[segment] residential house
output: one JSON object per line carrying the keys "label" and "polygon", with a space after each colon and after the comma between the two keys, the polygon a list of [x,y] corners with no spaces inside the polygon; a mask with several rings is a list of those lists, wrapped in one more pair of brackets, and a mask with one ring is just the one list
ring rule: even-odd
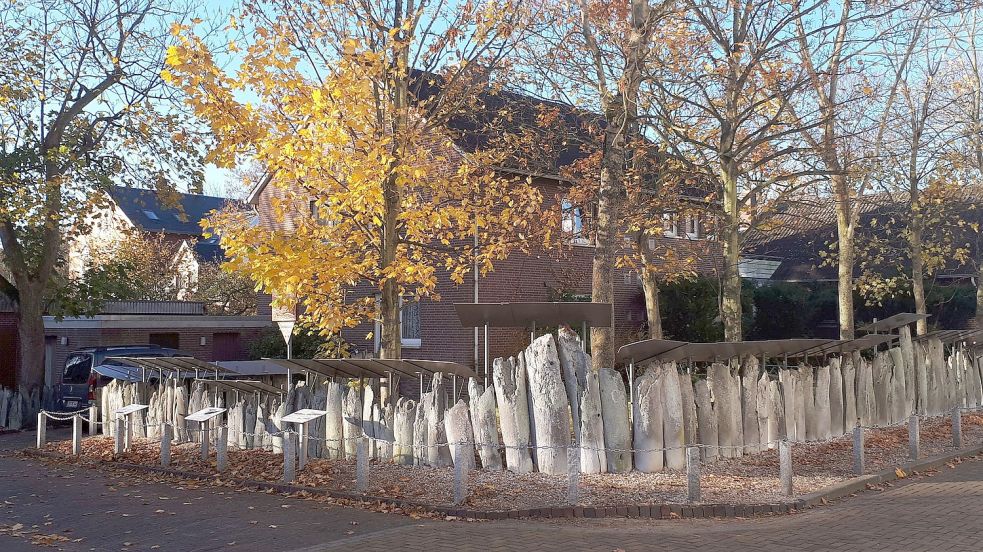
{"label": "residential house", "polygon": [[[509,176],[529,177],[552,207],[562,205],[561,231],[568,236],[569,247],[514,254],[495,265],[494,271],[456,286],[445,272],[438,272],[437,290],[442,300],[405,301],[402,311],[402,345],[404,358],[453,361],[478,367],[485,365],[485,339],[482,331],[462,327],[455,313],[454,303],[493,302],[534,302],[568,300],[590,300],[594,243],[590,206],[577,205],[568,198],[570,183],[563,173],[566,167],[586,157],[603,120],[566,105],[509,92],[486,93],[477,109],[465,117],[449,122],[454,144],[453,151],[442,152],[447,159],[459,161],[504,134],[531,140],[517,159],[495,170]],[[698,216],[680,220],[668,216],[665,234],[652,238],[654,245],[664,245],[698,258],[697,271],[714,273],[719,267],[719,248],[706,246],[707,235]],[[631,341],[641,334],[645,325],[645,307],[638,275],[631,269],[623,268],[616,271],[614,317],[616,332],[623,342]],[[290,231],[293,223],[275,218],[273,204],[287,194],[267,177],[252,190],[248,202],[256,209],[260,224]],[[530,335],[526,329],[496,328],[490,331],[487,346],[489,360],[512,354],[524,347]],[[375,355],[379,349],[380,328],[371,322],[342,331],[342,336],[358,354]],[[538,114],[548,109],[559,114],[549,119],[560,121],[573,131],[561,141],[545,129],[537,128]],[[505,110],[509,126],[481,130]],[[352,294],[362,296],[377,291],[361,285]],[[296,214],[300,216],[318,216],[313,212]]]}

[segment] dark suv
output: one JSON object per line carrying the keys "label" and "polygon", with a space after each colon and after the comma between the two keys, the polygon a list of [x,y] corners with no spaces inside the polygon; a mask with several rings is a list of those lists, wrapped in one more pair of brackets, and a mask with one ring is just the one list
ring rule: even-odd
{"label": "dark suv", "polygon": [[[121,374],[134,373],[134,368],[116,365],[109,359],[113,357],[163,357],[188,356],[176,350],[153,345],[125,345],[121,346],[94,347],[81,349],[72,353],[66,358],[62,382],[55,386],[55,411],[72,412],[87,408],[91,402],[96,400],[96,391],[113,379],[105,373],[117,372]],[[116,368],[112,370],[99,370],[102,374],[95,371],[93,367]]]}

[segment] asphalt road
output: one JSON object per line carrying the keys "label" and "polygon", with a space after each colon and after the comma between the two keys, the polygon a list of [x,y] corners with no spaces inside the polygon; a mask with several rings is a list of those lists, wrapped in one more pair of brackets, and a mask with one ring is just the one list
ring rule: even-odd
{"label": "asphalt road", "polygon": [[0,552],[44,550],[31,541],[51,543],[49,549],[76,551],[150,550],[173,551],[236,550],[246,551],[413,550],[521,550],[525,551],[624,550],[700,550],[733,552],[747,550],[889,550],[893,551],[982,550],[983,539],[983,460],[979,459],[944,469],[936,476],[914,479],[884,491],[869,491],[837,503],[795,515],[751,520],[610,520],[473,522],[422,520],[258,492],[194,484],[183,485],[135,478],[132,474],[78,466],[50,465],[38,460],[13,457],[10,450],[30,445],[33,435],[0,435],[0,473]]}

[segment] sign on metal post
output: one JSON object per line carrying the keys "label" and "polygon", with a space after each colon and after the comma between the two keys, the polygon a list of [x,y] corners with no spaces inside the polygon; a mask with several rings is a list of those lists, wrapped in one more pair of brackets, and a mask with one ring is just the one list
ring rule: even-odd
{"label": "sign on metal post", "polygon": [[301,409],[285,416],[281,420],[283,422],[304,424],[327,414],[327,410],[305,409]]}
{"label": "sign on metal post", "polygon": [[208,407],[194,413],[185,417],[185,421],[203,422],[209,420],[214,417],[227,411],[225,408],[213,407]]}
{"label": "sign on metal post", "polygon": [[292,358],[292,335],[296,322],[293,320],[279,320],[275,322],[280,330],[287,347],[287,357],[288,359]]}
{"label": "sign on metal post", "polygon": [[123,416],[127,416],[133,413],[149,408],[149,405],[139,404],[133,403],[135,404],[128,405],[115,411],[115,416],[119,417]]}
{"label": "sign on metal post", "polygon": [[186,417],[185,420],[190,421],[197,422],[201,431],[201,456],[203,460],[207,460],[209,455],[209,437],[206,430],[208,425],[209,420],[225,412],[226,408],[212,407],[207,407],[196,412]]}
{"label": "sign on metal post", "polygon": [[327,410],[307,409],[301,409],[285,416],[281,420],[284,422],[298,424],[299,428],[298,459],[298,469],[302,470],[306,465],[308,457],[308,438],[307,423],[327,414]]}

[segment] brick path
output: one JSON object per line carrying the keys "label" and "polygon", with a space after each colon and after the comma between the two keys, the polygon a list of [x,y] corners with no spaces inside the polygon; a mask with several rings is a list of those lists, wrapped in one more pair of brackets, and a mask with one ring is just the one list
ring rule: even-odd
{"label": "brick path", "polygon": [[[204,486],[180,489],[173,483],[128,482],[128,474],[72,467],[49,468],[36,461],[0,456],[0,527],[20,523],[43,534],[59,534],[82,541],[60,544],[65,551],[106,550],[219,550],[315,552],[337,550],[426,550],[526,551],[625,550],[698,550],[735,552],[743,550],[887,550],[894,551],[983,550],[983,459],[966,462],[932,477],[909,480],[882,492],[867,492],[835,504],[791,516],[748,520],[614,520],[465,522],[423,521],[253,492],[241,492]],[[0,533],[0,551],[38,550],[26,538]],[[0,449],[16,448],[5,436],[0,438]]]}

